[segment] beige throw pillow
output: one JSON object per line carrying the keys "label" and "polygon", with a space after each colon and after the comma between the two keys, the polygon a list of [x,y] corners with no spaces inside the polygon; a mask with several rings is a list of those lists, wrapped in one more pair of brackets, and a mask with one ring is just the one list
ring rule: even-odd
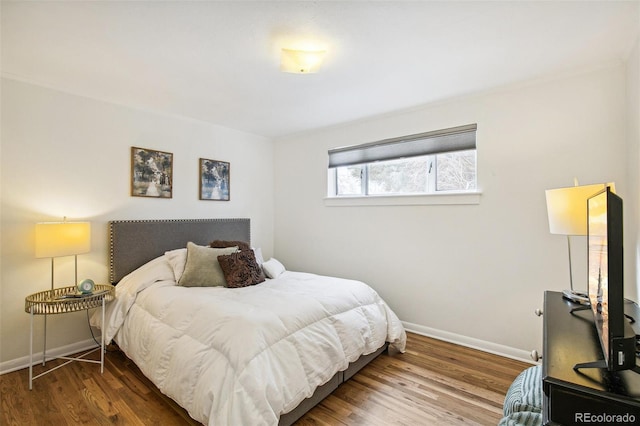
{"label": "beige throw pillow", "polygon": [[191,242],[187,243],[187,257],[184,272],[178,283],[179,285],[187,287],[200,287],[223,286],[226,284],[225,277],[218,261],[217,257],[223,255],[228,255],[237,251],[239,247],[217,248],[211,248],[197,245]]}

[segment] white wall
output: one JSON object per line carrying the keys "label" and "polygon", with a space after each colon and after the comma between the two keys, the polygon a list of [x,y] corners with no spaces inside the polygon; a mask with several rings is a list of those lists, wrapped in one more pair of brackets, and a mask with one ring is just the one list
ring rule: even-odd
{"label": "white wall", "polygon": [[[34,223],[41,221],[56,221],[67,215],[69,220],[89,220],[92,224],[92,252],[78,257],[79,277],[90,277],[99,282],[108,282],[107,221],[117,219],[249,217],[252,221],[252,243],[263,248],[265,257],[271,256],[273,248],[273,144],[269,139],[202,122],[142,111],[75,96],[20,82],[2,79],[1,223],[0,340],[0,367],[28,354],[29,316],[24,311],[24,297],[31,293],[48,289],[50,285],[50,260],[34,258]],[[130,196],[130,151],[131,145],[174,153],[174,182],[172,199],[155,199]],[[198,200],[198,161],[200,157],[231,162],[231,201],[223,202]],[[50,317],[48,347],[57,348],[90,338],[84,312]],[[71,285],[73,281],[73,257],[56,259],[56,286]],[[35,346],[40,352],[42,343],[42,319],[37,317]]]}
{"label": "white wall", "polygon": [[[566,237],[549,234],[544,189],[573,185],[574,176],[583,184],[614,181],[621,197],[637,203],[638,191],[632,192],[627,182],[625,127],[625,67],[621,64],[570,77],[548,80],[465,98],[276,140],[275,152],[275,184],[276,190],[275,254],[291,270],[303,270],[364,280],[375,288],[403,320],[422,330],[436,330],[440,335],[518,356],[542,347],[541,336],[542,321],[532,313],[542,306],[544,289],[561,290],[569,287]],[[479,186],[483,193],[479,205],[344,207],[325,207],[327,149],[471,123],[477,123]],[[574,278],[577,288],[586,288],[584,237],[575,237],[574,244]]]}

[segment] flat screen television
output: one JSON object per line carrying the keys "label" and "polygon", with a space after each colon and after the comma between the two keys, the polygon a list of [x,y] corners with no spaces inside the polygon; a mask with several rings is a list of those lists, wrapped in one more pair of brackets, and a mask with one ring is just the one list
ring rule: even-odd
{"label": "flat screen television", "polygon": [[623,200],[608,188],[587,198],[588,299],[605,359],[577,365],[573,368],[602,368],[612,371],[634,369],[636,364],[635,334],[624,312],[624,293],[623,280],[624,276],[623,245]]}

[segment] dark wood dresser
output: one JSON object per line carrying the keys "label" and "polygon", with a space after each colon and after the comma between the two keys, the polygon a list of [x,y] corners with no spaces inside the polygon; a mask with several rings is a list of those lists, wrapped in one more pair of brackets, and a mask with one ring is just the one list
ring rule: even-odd
{"label": "dark wood dresser", "polygon": [[[576,372],[572,367],[578,363],[595,361],[603,358],[599,340],[593,320],[593,313],[589,310],[570,313],[571,309],[580,306],[563,298],[561,292],[546,291],[544,300],[543,359],[543,423],[552,425],[617,424],[640,425],[640,374],[630,370],[612,373],[602,369],[582,369]],[[636,303],[626,302],[625,311],[640,323],[640,310]]]}

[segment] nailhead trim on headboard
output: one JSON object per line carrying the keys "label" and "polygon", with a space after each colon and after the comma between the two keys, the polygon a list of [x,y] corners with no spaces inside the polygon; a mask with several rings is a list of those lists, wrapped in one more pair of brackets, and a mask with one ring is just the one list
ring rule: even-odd
{"label": "nailhead trim on headboard", "polygon": [[223,219],[169,219],[147,220],[118,220],[109,222],[110,265],[109,278],[111,283],[115,284],[132,271],[169,250],[186,247],[186,243],[190,241],[200,245],[205,245],[216,239],[245,241],[250,244],[250,218],[225,218]]}

